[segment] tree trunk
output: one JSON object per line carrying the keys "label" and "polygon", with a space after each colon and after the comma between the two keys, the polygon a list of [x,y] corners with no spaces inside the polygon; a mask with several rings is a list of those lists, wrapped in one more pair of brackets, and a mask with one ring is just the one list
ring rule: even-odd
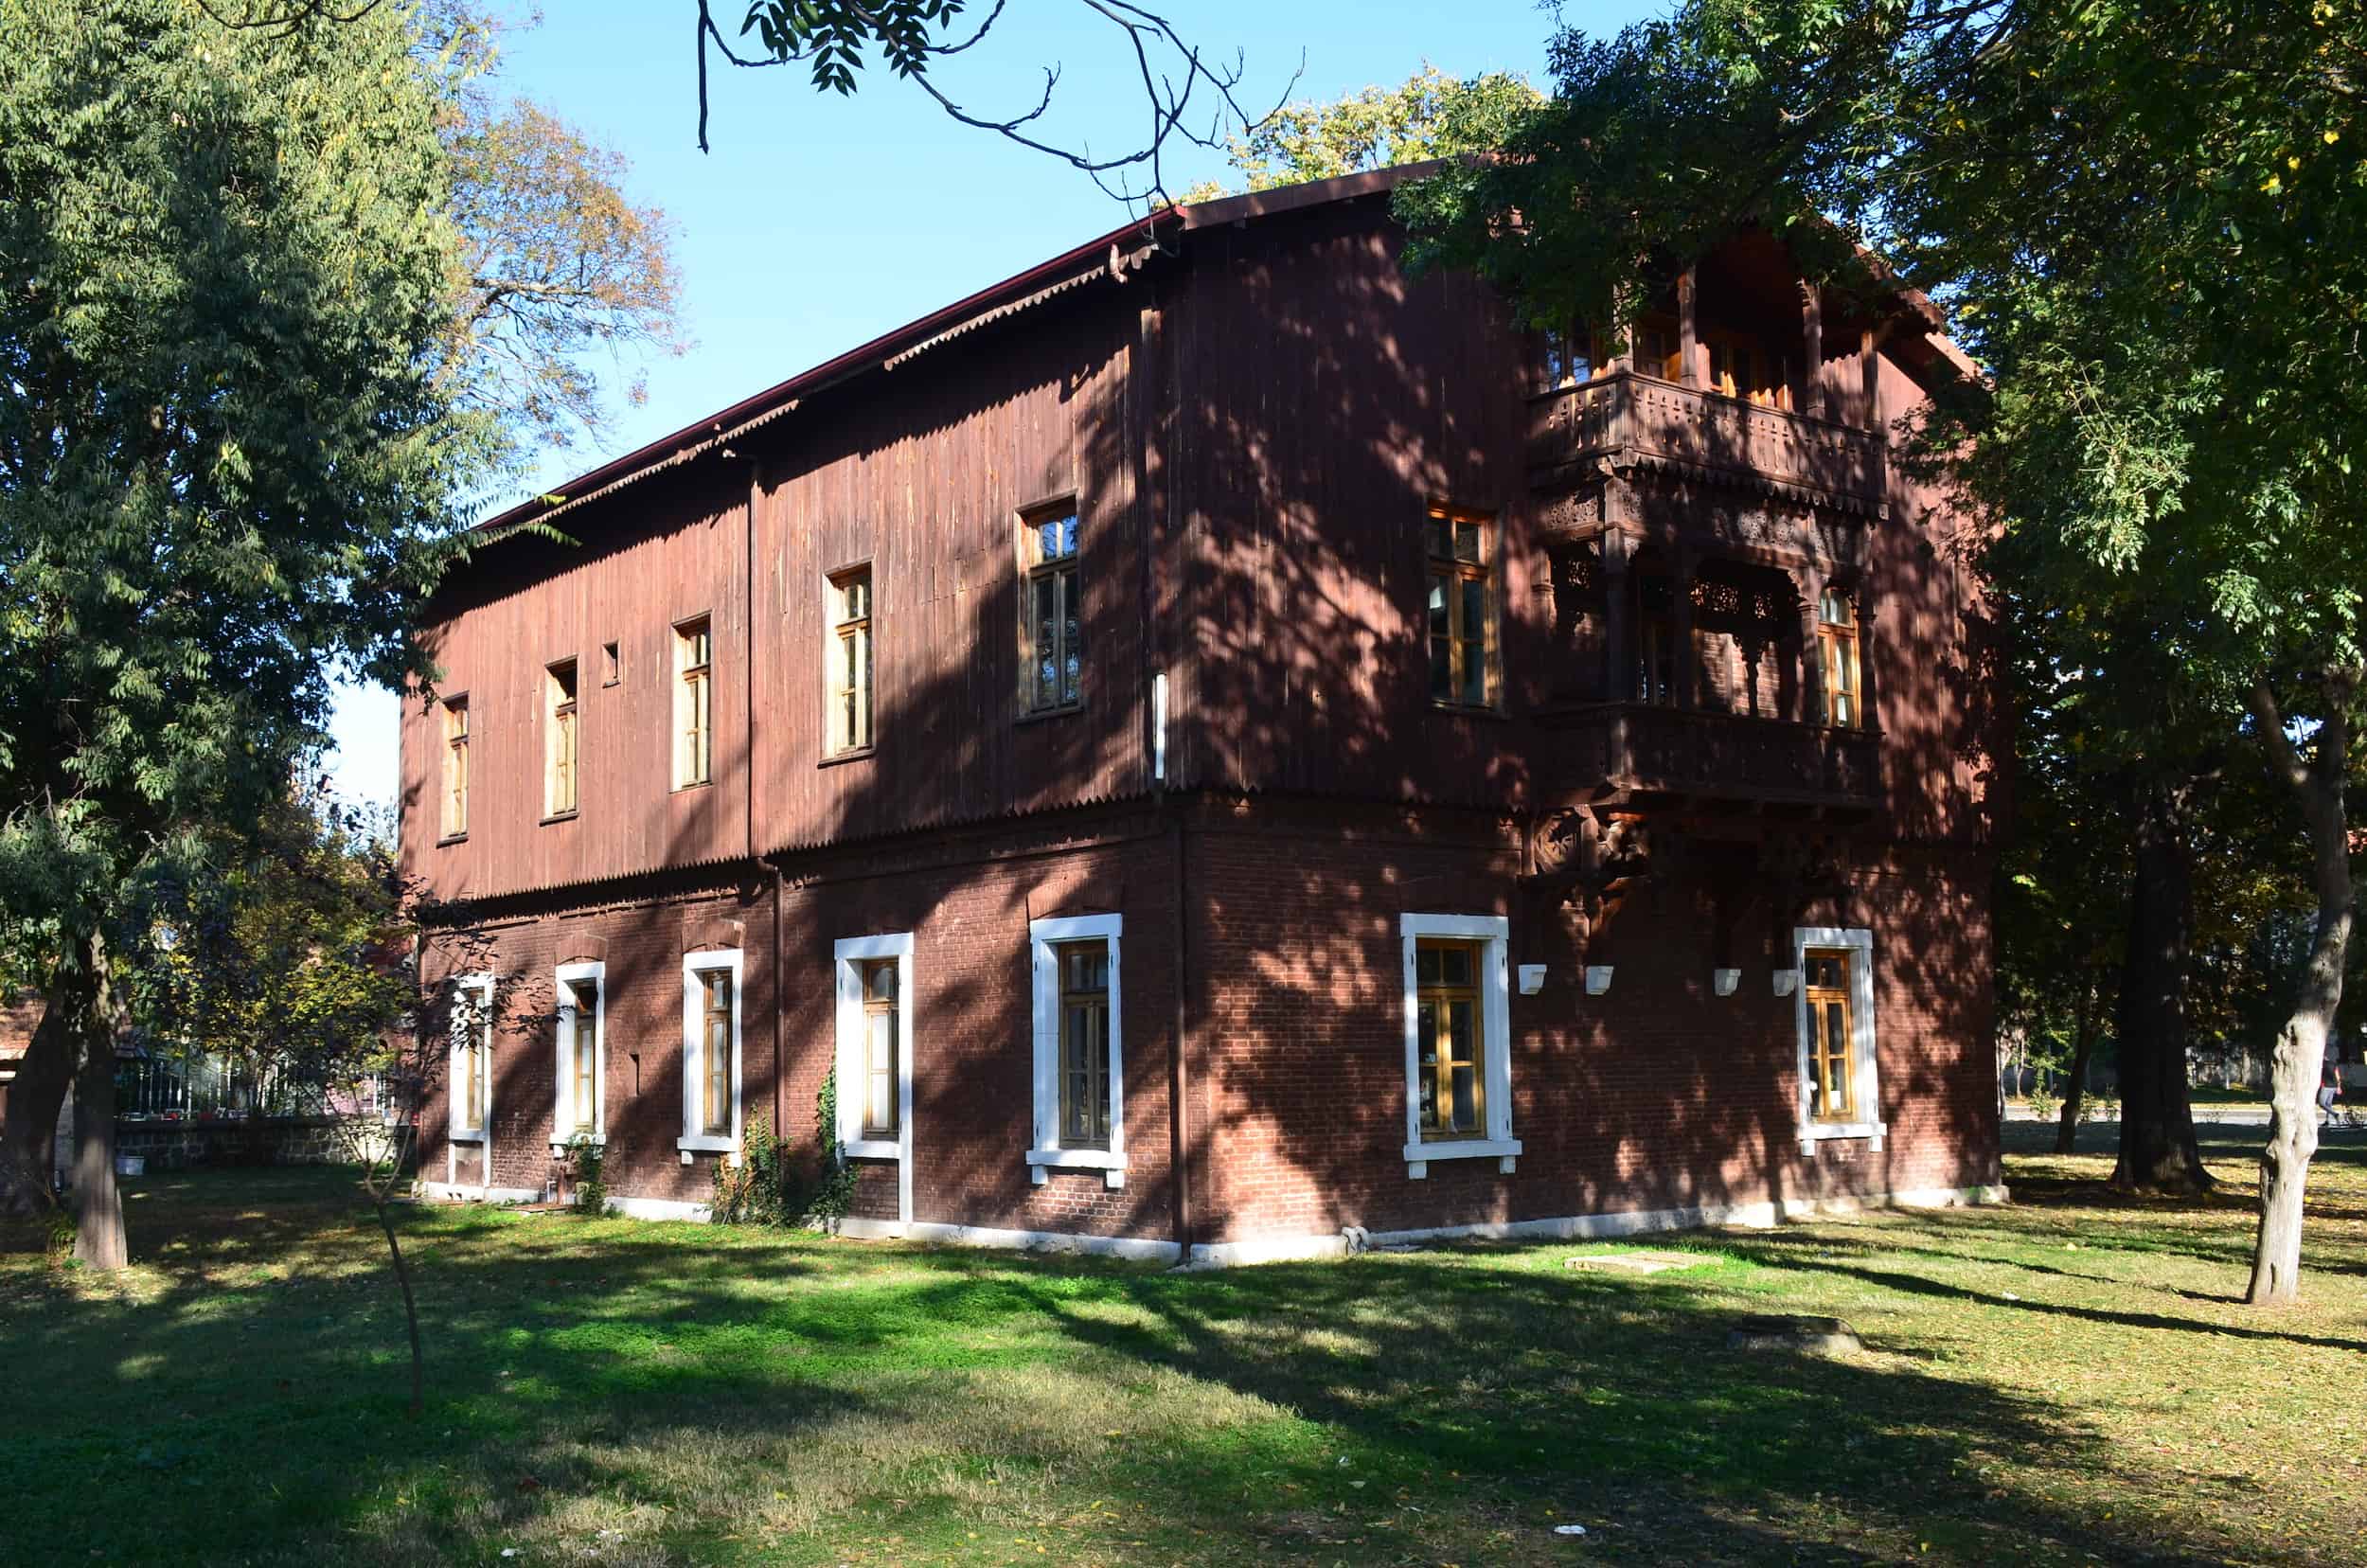
{"label": "tree trunk", "polygon": [[44,997],[44,1012],[7,1094],[5,1118],[0,1120],[0,1213],[25,1214],[45,1206],[56,1160],[56,1131],[62,1106],[79,1066],[65,1007],[55,989]]}
{"label": "tree trunk", "polygon": [[2213,1184],[2199,1158],[2188,1088],[2185,1001],[2192,925],[2192,855],[2187,784],[2149,780],[2137,786],[2131,909],[2116,1013],[2122,1101],[2120,1151],[2111,1185],[2125,1191],[2198,1192]]}
{"label": "tree trunk", "polygon": [[2255,688],[2250,703],[2272,775],[2295,791],[2308,829],[2319,913],[2297,994],[2273,1050],[2270,1128],[2260,1158],[2258,1227],[2247,1301],[2253,1305],[2287,1305],[2298,1300],[2301,1236],[2308,1166],[2318,1147],[2316,1095],[2333,1024],[2340,1003],[2353,912],[2345,793],[2351,724],[2348,709],[2359,678],[2356,670],[2331,673],[2323,681],[2329,707],[2316,739],[2316,755],[2310,765],[2302,764],[2286,733],[2283,717],[2265,682]]}
{"label": "tree trunk", "polygon": [[85,1267],[105,1271],[120,1269],[129,1262],[122,1206],[115,1171],[116,1075],[114,1021],[104,940],[95,935],[82,941],[79,972],[69,977],[68,1028],[78,1039],[80,1067],[75,1083],[75,1131],[74,1194],[78,1225],[75,1256]]}
{"label": "tree trunk", "polygon": [[2096,986],[2092,980],[2084,985],[2076,1009],[2073,1057],[2065,1088],[2055,1152],[2067,1155],[2074,1151],[2075,1135],[2084,1105],[2087,1079],[2090,1071],[2095,1039]]}
{"label": "tree trunk", "polygon": [[423,1351],[415,1296],[405,1262],[400,1252],[398,1238],[385,1200],[373,1190],[374,1207],[389,1245],[390,1255],[401,1292],[405,1308],[411,1355],[411,1383],[408,1416],[414,1419],[419,1418],[423,1412]]}

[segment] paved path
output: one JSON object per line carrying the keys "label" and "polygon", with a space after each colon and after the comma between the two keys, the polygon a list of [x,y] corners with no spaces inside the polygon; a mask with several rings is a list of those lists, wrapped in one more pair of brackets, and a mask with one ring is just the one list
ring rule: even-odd
{"label": "paved path", "polygon": [[[2198,1124],[2211,1123],[2237,1125],[2266,1126],[2269,1119],[2269,1107],[2257,1104],[2221,1105],[2198,1105],[2193,1108],[2194,1120]],[[2009,1103],[2006,1108],[2006,1120],[2020,1122],[2056,1121],[2057,1115],[2038,1116],[2025,1106]],[[2117,1112],[2092,1118],[2096,1123],[2118,1123]]]}

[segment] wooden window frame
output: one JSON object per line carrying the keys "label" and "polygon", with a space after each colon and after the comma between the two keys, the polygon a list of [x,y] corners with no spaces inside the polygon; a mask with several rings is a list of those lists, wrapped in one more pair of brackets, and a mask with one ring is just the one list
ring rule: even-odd
{"label": "wooden window frame", "polygon": [[[1054,957],[1059,975],[1056,1004],[1059,1071],[1059,1123],[1062,1149],[1107,1149],[1110,1141],[1109,1114],[1110,1084],[1108,950],[1104,939],[1088,938],[1054,944]],[[1090,989],[1075,986],[1072,964],[1091,952],[1100,965],[1100,985]],[[1080,1039],[1075,1026],[1079,1010],[1098,1009],[1098,1039]]]}
{"label": "wooden window frame", "polygon": [[[557,965],[553,974],[558,1001],[555,1042],[557,1092],[555,1098],[552,1147],[555,1153],[580,1136],[596,1144],[605,1144],[605,964],[584,961]],[[591,1106],[581,1104],[583,1085],[577,1068],[578,1034],[584,1024],[581,1000],[587,989],[591,997],[590,1031],[592,1050]]]}
{"label": "wooden window frame", "polygon": [[[1486,1136],[1486,1039],[1480,977],[1486,962],[1486,944],[1472,939],[1431,936],[1416,939],[1416,1015],[1426,1006],[1433,1012],[1428,1040],[1417,1037],[1417,1118],[1424,1100],[1433,1108],[1433,1114],[1420,1121],[1423,1142],[1457,1141]],[[1468,1068],[1473,1078],[1475,1125],[1467,1130],[1444,1126],[1435,1113],[1450,1100],[1452,1078],[1456,1068]],[[1454,1055],[1450,1011],[1455,1003],[1468,1004],[1475,1033],[1468,1060]],[[1463,953],[1469,962],[1469,981],[1459,984],[1443,979],[1444,954],[1450,952]],[[1419,971],[1424,953],[1440,954],[1442,974],[1439,980],[1424,980]]]}
{"label": "wooden window frame", "polygon": [[489,1145],[492,1114],[491,1099],[497,989],[496,976],[479,971],[454,977],[452,1011],[449,1026],[450,1060],[447,1079],[448,1142]]}
{"label": "wooden window frame", "polygon": [[714,682],[713,678],[714,646],[712,615],[701,615],[674,623],[676,684],[674,709],[673,789],[678,792],[713,783]]}
{"label": "wooden window frame", "polygon": [[[1816,630],[1823,721],[1828,727],[1861,728],[1866,724],[1862,690],[1862,625],[1856,595],[1849,591],[1828,586],[1820,593]],[[1844,621],[1828,618],[1829,607],[1839,603],[1847,617]],[[1844,715],[1838,698],[1846,700],[1847,710]]]}
{"label": "wooden window frame", "polygon": [[[1106,914],[1039,918],[1029,924],[1032,986],[1033,1090],[1033,1143],[1024,1155],[1032,1184],[1043,1185],[1054,1171],[1098,1170],[1109,1189],[1122,1188],[1130,1163],[1126,1140],[1123,915]],[[1063,951],[1093,942],[1104,946],[1107,957],[1106,1071],[1109,1131],[1106,1141],[1077,1142],[1064,1138]]]}
{"label": "wooden window frame", "polygon": [[603,676],[602,686],[614,686],[621,684],[622,672],[621,645],[616,641],[610,641],[602,645]]}
{"label": "wooden window frame", "polygon": [[[913,1105],[915,1057],[920,1045],[920,999],[915,988],[914,937],[911,931],[836,939],[832,951],[836,995],[833,1066],[838,1086],[835,1134],[845,1157],[897,1163],[898,1223],[908,1225],[913,1218]],[[866,1042],[861,976],[864,962],[881,959],[897,959],[899,1021],[898,1061],[898,1130],[893,1139],[864,1136],[863,1098],[856,1086],[863,1082]]]}
{"label": "wooden window frame", "polygon": [[[1425,1178],[1432,1161],[1466,1158],[1496,1158],[1501,1173],[1512,1173],[1523,1147],[1513,1131],[1509,1014],[1509,922],[1505,917],[1407,912],[1400,917],[1406,1141],[1403,1152],[1410,1179]],[[1422,1078],[1420,1015],[1424,989],[1418,980],[1418,954],[1423,944],[1441,940],[1471,943],[1478,951],[1481,1134],[1440,1137],[1423,1126],[1420,1106]]]}
{"label": "wooden window frame", "polygon": [[[875,747],[877,584],[870,561],[864,561],[828,574],[825,579],[826,623],[829,628],[823,657],[825,759],[836,759],[870,754]],[[845,592],[859,581],[863,594],[863,614],[851,616],[845,613]],[[858,652],[857,674],[851,686],[844,680],[847,646],[852,642]],[[846,705],[851,696],[855,704],[851,728]]]}
{"label": "wooden window frame", "polygon": [[[1433,500],[1425,510],[1422,532],[1425,566],[1420,634],[1430,681],[1429,699],[1433,708],[1468,712],[1500,712],[1502,700],[1501,595],[1498,574],[1501,546],[1497,513]],[[1448,620],[1447,636],[1449,695],[1439,696],[1436,684],[1438,651],[1432,623],[1431,598],[1443,581]],[[1475,638],[1470,631],[1464,584],[1477,582],[1483,593],[1482,624]],[[1468,526],[1477,529],[1480,556],[1475,561],[1454,554],[1455,530]],[[1481,659],[1482,696],[1476,701],[1462,695],[1467,687],[1473,647]],[[1446,524],[1450,536],[1446,554],[1435,547],[1436,524]]]}
{"label": "wooden window frame", "polygon": [[[1878,1060],[1872,966],[1873,943],[1870,928],[1800,927],[1793,930],[1792,989],[1797,1051],[1797,1107],[1802,1151],[1812,1156],[1823,1142],[1837,1139],[1865,1139],[1870,1150],[1880,1151],[1888,1130],[1879,1115]],[[1814,1114],[1810,1089],[1815,1064],[1815,1033],[1807,978],[1810,954],[1842,956],[1846,962],[1847,1023],[1849,1029],[1851,1111],[1846,1118]]]}
{"label": "wooden window frame", "polygon": [[[1083,707],[1088,682],[1085,652],[1092,640],[1085,634],[1086,610],[1083,598],[1082,549],[1087,537],[1083,510],[1076,496],[1071,496],[1022,509],[1018,522],[1020,695],[1023,718],[1074,712]],[[1041,582],[1055,582],[1056,604],[1059,603],[1062,584],[1077,628],[1075,647],[1069,646],[1068,616],[1056,615],[1053,652],[1056,677],[1054,698],[1046,701],[1041,677],[1043,651],[1038,644],[1035,607]],[[1064,553],[1048,557],[1042,551],[1041,527],[1066,521],[1074,526],[1074,545]],[[1073,690],[1059,690],[1072,657],[1077,667]]]}
{"label": "wooden window frame", "polygon": [[[723,1153],[736,1165],[740,1162],[743,1109],[743,1036],[745,1008],[743,953],[737,949],[707,949],[685,954],[683,960],[683,1131],[677,1142],[686,1165],[697,1151]],[[730,989],[728,1012],[729,1060],[727,1066],[710,1059],[708,976],[727,979]],[[728,1129],[717,1131],[708,1114],[712,1082],[726,1080],[730,1101]]]}
{"label": "wooden window frame", "polygon": [[441,842],[464,841],[469,831],[471,778],[471,707],[469,695],[464,692],[444,697],[439,704],[443,735],[439,781]]}
{"label": "wooden window frame", "polygon": [[579,721],[580,668],[572,656],[545,666],[545,794],[543,821],[554,821],[577,816],[580,802],[580,724]]}
{"label": "wooden window frame", "polygon": [[[873,957],[856,961],[863,1016],[862,1032],[863,1064],[862,1102],[858,1126],[864,1140],[896,1140],[900,1138],[904,1007],[901,987],[903,961],[901,955]],[[886,1121],[873,1115],[875,1080],[881,1076],[881,1064],[877,1056],[875,1021],[884,1015],[890,1022],[885,1069],[890,1106]],[[883,1000],[875,994],[875,978],[882,973],[894,976],[891,995]]]}

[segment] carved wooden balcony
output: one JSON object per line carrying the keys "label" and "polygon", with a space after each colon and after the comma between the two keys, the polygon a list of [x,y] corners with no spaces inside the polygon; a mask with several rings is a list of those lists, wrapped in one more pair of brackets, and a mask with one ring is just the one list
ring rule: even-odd
{"label": "carved wooden balcony", "polygon": [[1887,491],[1886,445],[1881,434],[1658,380],[1630,371],[1618,371],[1531,399],[1528,458],[1533,485],[1540,489],[1570,485],[1586,466],[1606,459],[1616,469],[1657,469],[1711,481],[1722,480],[1797,501],[1863,513],[1878,512]]}
{"label": "carved wooden balcony", "polygon": [[1556,734],[1555,757],[1543,771],[1558,788],[1611,804],[1653,800],[1817,808],[1854,814],[1872,811],[1879,800],[1879,733],[1642,704],[1584,704],[1540,713],[1539,722]]}

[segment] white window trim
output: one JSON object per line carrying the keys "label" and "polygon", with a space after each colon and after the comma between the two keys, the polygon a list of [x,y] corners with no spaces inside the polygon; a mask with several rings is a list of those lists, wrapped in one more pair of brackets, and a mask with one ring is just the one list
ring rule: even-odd
{"label": "white window trim", "polygon": [[[836,994],[837,1137],[845,1157],[899,1162],[899,1215],[901,1225],[913,1221],[913,1089],[917,1008],[914,984],[912,932],[837,939],[833,949]],[[856,1089],[864,1079],[863,1005],[860,966],[863,960],[897,958],[900,1034],[898,1060],[899,1132],[894,1140],[863,1137],[862,1096]]]}
{"label": "white window trim", "polygon": [[[1122,915],[1100,915],[1031,920],[1034,1141],[1024,1156],[1032,1185],[1044,1185],[1049,1168],[1100,1169],[1108,1188],[1122,1188],[1129,1161],[1124,1146],[1124,1094],[1121,963]],[[1097,939],[1107,942],[1109,965],[1111,1141],[1108,1149],[1064,1149],[1059,1142],[1059,981],[1057,944]]]}
{"label": "white window trim", "polygon": [[574,1075],[572,1056],[574,1006],[571,987],[590,980],[594,989],[594,1032],[595,1062],[592,1144],[605,1145],[605,995],[604,962],[587,961],[559,965],[554,972],[557,1000],[556,1059],[557,1085],[551,1147],[555,1153],[563,1151],[575,1137]]}
{"label": "white window trim", "polygon": [[[1880,1151],[1888,1129],[1880,1119],[1872,967],[1872,933],[1868,928],[1796,927],[1793,933],[1794,971],[1802,978],[1793,987],[1797,1060],[1797,1111],[1803,1154],[1813,1154],[1821,1141],[1864,1137],[1871,1151]],[[1810,1030],[1806,996],[1806,953],[1811,949],[1845,950],[1850,953],[1853,1087],[1860,1106],[1873,1114],[1849,1122],[1820,1121],[1809,1115]]]}
{"label": "white window trim", "polygon": [[[1403,1153],[1410,1179],[1424,1179],[1429,1162],[1467,1158],[1497,1158],[1502,1173],[1513,1173],[1523,1145],[1512,1134],[1509,1069],[1508,920],[1505,917],[1405,913],[1400,918],[1406,1138]],[[1416,944],[1424,937],[1486,941],[1481,970],[1483,1065],[1486,1126],[1483,1138],[1424,1141],[1420,1119],[1420,1078]]]}
{"label": "white window trim", "polygon": [[[684,1005],[683,1017],[683,1132],[677,1143],[686,1165],[694,1151],[725,1153],[734,1165],[739,1164],[742,1130],[742,1031],[745,1013],[742,955],[739,949],[709,949],[686,954],[683,960]],[[720,971],[728,972],[732,981],[731,1131],[728,1136],[709,1134],[700,1129],[699,1090],[703,1080],[703,988],[701,976]]]}
{"label": "white window trim", "polygon": [[[481,1020],[472,1019],[456,996],[451,1023],[448,1063],[448,1142],[488,1145],[489,1169],[489,1129],[492,1119],[491,1092],[492,1084],[491,1013],[498,983],[490,972],[472,972],[454,977],[452,982],[455,993],[481,992],[481,1000],[476,1004],[487,1015]],[[484,1048],[479,1052],[480,1103],[485,1120],[474,1128],[461,1125],[457,1114],[463,1098],[456,1090],[464,1040],[463,1030],[478,1021],[485,1025]]]}

